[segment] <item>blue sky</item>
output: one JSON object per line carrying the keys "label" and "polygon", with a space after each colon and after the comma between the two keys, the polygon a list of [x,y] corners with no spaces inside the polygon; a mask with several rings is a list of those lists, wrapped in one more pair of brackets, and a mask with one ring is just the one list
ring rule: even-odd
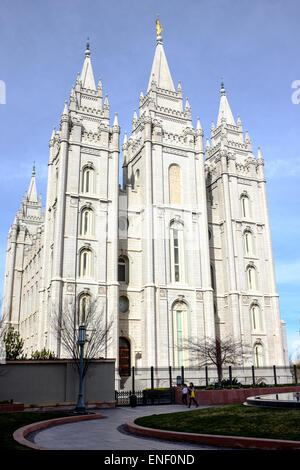
{"label": "blue sky", "polygon": [[158,1],[116,0],[109,2],[101,0],[1,0],[0,21],[0,80],[6,84],[6,104],[0,104],[0,150],[2,169],[0,176],[1,215],[0,234],[0,292],[2,292],[5,263],[6,236],[25,191],[29,184],[33,160],[36,164],[38,189],[45,204],[49,139],[53,127],[58,125],[61,112],[83,62],[86,37],[90,37],[91,53],[95,79],[102,78],[104,93],[108,93],[111,115],[118,112],[122,140],[124,131],[130,131],[133,111],[137,107],[140,90],[146,91],[155,48],[155,19],[158,12],[163,28],[164,46],[174,83],[181,81],[184,96],[188,98],[191,106],[194,126],[199,115],[206,136],[209,136],[211,121],[216,121],[219,102],[220,81],[223,77],[230,105],[235,118],[240,115],[244,130],[248,130],[254,150],[260,145],[264,159],[270,219],[278,292],[280,296],[281,316],[286,323],[290,354],[299,349],[300,261],[299,245],[300,233],[300,154],[299,150],[300,104],[292,103],[292,83],[300,78],[300,63],[299,56],[300,30],[299,26],[300,4],[299,0],[162,0]]}

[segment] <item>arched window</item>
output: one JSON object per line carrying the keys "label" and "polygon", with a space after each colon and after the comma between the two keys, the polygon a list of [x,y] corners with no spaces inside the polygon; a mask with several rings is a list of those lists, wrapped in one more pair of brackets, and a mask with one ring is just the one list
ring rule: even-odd
{"label": "arched window", "polygon": [[250,311],[251,321],[251,327],[253,332],[261,331],[262,324],[261,323],[261,315],[259,306],[257,304],[253,304],[251,307]]}
{"label": "arched window", "polygon": [[244,233],[244,248],[245,254],[246,256],[250,256],[254,254],[254,248],[253,235],[250,230],[246,230]]}
{"label": "arched window", "polygon": [[264,353],[262,344],[258,343],[257,342],[254,346],[253,351],[253,360],[255,367],[263,367],[264,365]]}
{"label": "arched window", "polygon": [[85,236],[89,236],[93,234],[93,213],[92,209],[88,208],[84,208],[81,212],[81,229],[80,231],[81,235]]}
{"label": "arched window", "polygon": [[171,223],[170,228],[170,247],[171,269],[171,278],[172,282],[185,282],[185,277],[184,254],[184,239],[183,224],[177,221]]}
{"label": "arched window", "polygon": [[120,282],[129,283],[129,262],[127,257],[123,256],[120,256],[118,260],[118,281]]}
{"label": "arched window", "polygon": [[130,376],[130,355],[131,357],[130,350],[130,342],[125,338],[120,336],[119,341],[119,372],[120,376]]}
{"label": "arched window", "polygon": [[86,249],[81,250],[80,255],[80,263],[79,269],[80,277],[88,278],[92,277],[92,254],[91,250],[84,248]]}
{"label": "arched window", "polygon": [[257,284],[256,271],[254,267],[252,266],[248,266],[247,269],[247,278],[248,290],[251,291],[256,291],[257,289]]}
{"label": "arched window", "polygon": [[179,205],[181,204],[181,183],[180,168],[177,164],[172,164],[169,168],[169,198],[170,204],[174,204]]}
{"label": "arched window", "polygon": [[94,180],[94,171],[92,167],[88,166],[83,169],[82,178],[82,193],[90,193],[90,194],[94,192],[93,190]]}
{"label": "arched window", "polygon": [[78,318],[78,324],[81,325],[85,324],[86,321],[88,316],[90,305],[90,296],[91,295],[83,293],[85,294],[80,295],[79,299]]}
{"label": "arched window", "polygon": [[242,194],[241,199],[241,203],[242,217],[245,218],[250,218],[250,202],[249,198],[247,194]]}
{"label": "arched window", "polygon": [[175,367],[180,367],[187,364],[188,356],[188,352],[185,348],[188,335],[187,314],[187,305],[183,302],[176,302],[173,307],[173,321],[174,343],[174,359]]}

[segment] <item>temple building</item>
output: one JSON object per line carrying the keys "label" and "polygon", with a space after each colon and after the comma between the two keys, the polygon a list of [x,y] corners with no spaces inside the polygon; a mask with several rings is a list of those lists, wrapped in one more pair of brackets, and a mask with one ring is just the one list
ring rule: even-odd
{"label": "temple building", "polygon": [[25,352],[30,358],[31,352],[45,347],[61,357],[62,353],[59,339],[51,326],[52,309],[63,312],[65,303],[74,302],[77,324],[81,323],[82,313],[90,299],[98,299],[99,311],[112,325],[112,339],[105,351],[106,357],[115,358],[121,377],[130,375],[130,367],[178,367],[189,364],[189,351],[177,347],[187,338],[232,338],[251,345],[251,354],[245,355],[244,366],[287,366],[288,358],[285,325],[280,316],[278,295],[276,287],[264,172],[264,162],[260,149],[253,151],[248,133],[244,131],[240,117],[234,118],[223,83],[220,92],[220,103],[216,121],[211,126],[211,135],[205,141],[200,119],[193,125],[190,103],[183,96],[181,83],[175,88],[166,57],[159,27],[153,63],[146,90],[140,93],[138,111],[134,111],[131,132],[126,133],[121,149],[123,161],[123,185],[119,186],[120,130],[117,113],[112,116],[107,95],[103,96],[102,83],[94,80],[89,43],[86,48],[83,66],[64,105],[58,130],[53,130],[49,144],[47,197],[44,211],[37,195],[35,169],[32,173],[30,184],[8,234],[3,310],[3,317],[19,331],[25,342]]}

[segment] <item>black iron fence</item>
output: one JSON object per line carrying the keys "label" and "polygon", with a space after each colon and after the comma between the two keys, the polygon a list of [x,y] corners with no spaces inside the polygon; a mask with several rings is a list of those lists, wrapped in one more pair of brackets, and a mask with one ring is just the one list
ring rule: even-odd
{"label": "black iron fence", "polygon": [[147,390],[137,391],[125,390],[115,391],[116,406],[139,406],[170,404],[174,403],[174,398],[175,396],[174,389],[156,390],[158,389],[145,389]]}
{"label": "black iron fence", "polygon": [[[147,368],[139,368],[131,367],[130,376],[123,380],[123,388],[127,394],[130,390],[134,395],[136,390],[172,389],[172,387],[191,382],[198,387],[214,387],[218,381],[217,368],[212,366],[198,367],[170,367],[166,368],[157,368],[153,367]],[[285,366],[273,366],[269,367],[243,367],[227,366],[222,368],[222,375],[223,383],[229,386],[270,386],[288,384],[297,384],[300,379],[300,372],[295,365]]]}

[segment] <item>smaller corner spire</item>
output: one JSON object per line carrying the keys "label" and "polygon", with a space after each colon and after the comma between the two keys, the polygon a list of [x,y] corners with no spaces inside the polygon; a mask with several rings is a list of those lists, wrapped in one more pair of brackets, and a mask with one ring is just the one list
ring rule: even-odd
{"label": "smaller corner spire", "polygon": [[197,120],[196,129],[198,130],[202,130],[201,121],[200,123],[200,118],[198,115]]}
{"label": "smaller corner spire", "polygon": [[68,102],[69,101],[65,100],[64,107],[62,115],[64,116],[68,115]]}
{"label": "smaller corner spire", "polygon": [[262,156],[260,147],[258,147],[258,152],[257,157],[258,159],[262,159],[263,157]]}

